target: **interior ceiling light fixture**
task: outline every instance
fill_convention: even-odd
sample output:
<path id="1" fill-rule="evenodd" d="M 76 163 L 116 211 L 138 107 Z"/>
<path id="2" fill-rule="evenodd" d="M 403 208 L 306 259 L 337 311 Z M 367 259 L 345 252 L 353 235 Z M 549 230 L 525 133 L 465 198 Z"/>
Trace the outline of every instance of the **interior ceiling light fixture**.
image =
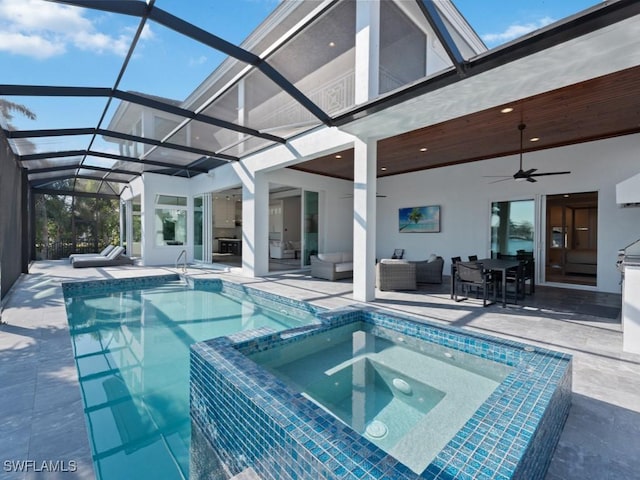
<path id="1" fill-rule="evenodd" d="M 509 113 L 513 112 L 514 108 L 512 107 L 506 107 L 502 109 L 499 111 L 502 113 Z"/>
<path id="2" fill-rule="evenodd" d="M 426 147 L 422 147 L 421 149 L 420 147 L 420 152 L 425 152 L 429 149 Z"/>
<path id="3" fill-rule="evenodd" d="M 517 181 L 525 181 L 533 183 L 537 181 L 534 177 L 570 174 L 570 171 L 547 172 L 535 173 L 538 170 L 535 168 L 524 171 L 523 166 L 523 137 L 526 126 L 522 121 L 518 126 L 520 134 L 519 164 L 519 169 L 514 175 L 488 176 L 484 177 L 505 177 L 489 183 L 495 183 L 513 178 Z"/>

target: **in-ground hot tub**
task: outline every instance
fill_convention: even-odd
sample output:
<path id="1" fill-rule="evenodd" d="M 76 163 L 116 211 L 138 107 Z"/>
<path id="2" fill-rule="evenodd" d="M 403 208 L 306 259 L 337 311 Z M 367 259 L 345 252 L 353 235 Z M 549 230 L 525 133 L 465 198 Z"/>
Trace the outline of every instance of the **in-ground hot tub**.
<path id="1" fill-rule="evenodd" d="M 332 312 L 323 316 L 328 326 L 303 332 L 281 332 L 247 340 L 221 339 L 196 345 L 192 352 L 192 421 L 232 474 L 251 466 L 262 478 L 411 478 L 459 478 L 532 479 L 543 478 L 570 408 L 571 380 L 570 356 L 448 327 L 424 323 L 369 309 Z"/>

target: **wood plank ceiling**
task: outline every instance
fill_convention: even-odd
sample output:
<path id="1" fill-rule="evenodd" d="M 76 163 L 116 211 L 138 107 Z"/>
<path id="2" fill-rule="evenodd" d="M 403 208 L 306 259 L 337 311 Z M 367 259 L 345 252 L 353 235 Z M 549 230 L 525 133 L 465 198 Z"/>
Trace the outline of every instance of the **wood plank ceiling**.
<path id="1" fill-rule="evenodd" d="M 640 132 L 640 66 L 625 70 L 520 100 L 516 103 L 478 112 L 378 141 L 378 177 L 393 175 L 516 154 L 519 150 L 519 132 L 517 127 L 521 120 L 526 124 L 523 152 L 534 151 Z M 290 168 L 332 177 L 353 180 L 353 148 L 302 163 Z M 503 107 L 510 107 L 514 110 L 509 113 L 500 113 Z M 529 140 L 535 137 L 540 138 L 535 143 Z"/>

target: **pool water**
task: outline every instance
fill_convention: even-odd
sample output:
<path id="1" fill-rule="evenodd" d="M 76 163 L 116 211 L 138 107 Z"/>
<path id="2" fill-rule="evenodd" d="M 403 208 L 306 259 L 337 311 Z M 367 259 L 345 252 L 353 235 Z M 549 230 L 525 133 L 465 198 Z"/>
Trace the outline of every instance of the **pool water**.
<path id="1" fill-rule="evenodd" d="M 95 294 L 74 295 L 65 299 L 97 478 L 105 480 L 130 478 L 143 479 L 172 479 L 189 478 L 189 468 L 191 428 L 189 414 L 189 348 L 194 342 L 262 327 L 277 331 L 318 322 L 312 314 L 291 316 L 256 304 L 248 297 L 229 296 L 225 293 L 192 288 L 178 281 L 151 288 Z"/>
<path id="2" fill-rule="evenodd" d="M 294 388 L 417 473 L 422 472 L 433 459 L 512 370 L 507 366 L 458 351 L 452 353 L 447 349 L 425 342 L 416 341 L 384 328 L 355 323 L 311 336 L 305 340 L 251 355 L 250 358 L 284 380 Z"/>

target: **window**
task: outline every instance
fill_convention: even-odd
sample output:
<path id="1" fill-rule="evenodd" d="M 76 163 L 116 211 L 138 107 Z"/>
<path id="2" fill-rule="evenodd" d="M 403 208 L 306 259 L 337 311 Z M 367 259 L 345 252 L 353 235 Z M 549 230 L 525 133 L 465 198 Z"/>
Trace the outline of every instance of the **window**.
<path id="1" fill-rule="evenodd" d="M 491 234 L 491 247 L 492 257 L 498 254 L 505 255 L 516 255 L 519 251 L 534 252 L 534 237 L 535 207 L 534 200 L 521 200 L 519 201 L 512 201 L 496 202 L 492 203 Z"/>
<path id="2" fill-rule="evenodd" d="M 427 38 L 425 33 L 416 25 L 392 2 L 381 2 L 380 11 L 380 48 L 379 71 L 379 93 L 382 94 L 421 78 L 426 75 Z"/>
<path id="3" fill-rule="evenodd" d="M 187 209 L 186 210 L 187 201 L 186 197 L 163 195 L 156 195 L 156 201 L 155 218 L 156 246 L 184 245 L 187 241 L 186 229 Z"/>

